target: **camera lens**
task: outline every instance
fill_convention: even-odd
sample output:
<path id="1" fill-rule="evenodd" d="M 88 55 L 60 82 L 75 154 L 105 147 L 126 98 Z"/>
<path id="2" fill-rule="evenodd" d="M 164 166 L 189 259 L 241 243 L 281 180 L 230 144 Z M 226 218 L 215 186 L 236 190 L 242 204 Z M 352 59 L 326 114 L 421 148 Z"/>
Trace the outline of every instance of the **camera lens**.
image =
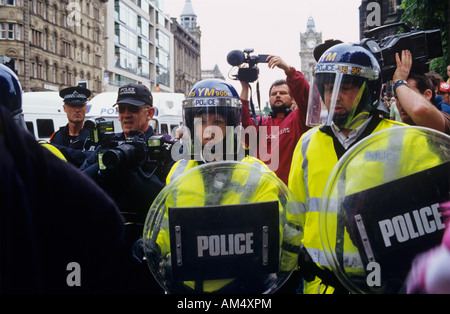
<path id="1" fill-rule="evenodd" d="M 120 166 L 127 166 L 125 165 L 131 166 L 136 158 L 135 158 L 137 154 L 136 149 L 133 145 L 124 144 L 117 147 L 118 148 L 111 149 L 105 152 L 102 157 L 102 161 L 106 169 L 114 169 Z"/>

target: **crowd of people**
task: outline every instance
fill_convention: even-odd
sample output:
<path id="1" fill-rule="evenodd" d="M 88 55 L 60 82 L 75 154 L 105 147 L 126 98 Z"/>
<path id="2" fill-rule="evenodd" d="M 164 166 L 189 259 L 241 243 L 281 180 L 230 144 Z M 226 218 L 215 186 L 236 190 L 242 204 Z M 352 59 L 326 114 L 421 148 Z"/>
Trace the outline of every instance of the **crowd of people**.
<path id="1" fill-rule="evenodd" d="M 154 160 L 146 141 L 156 134 L 149 124 L 154 112 L 152 94 L 148 88 L 137 83 L 119 87 L 116 106 L 123 132 L 114 136 L 109 143 L 94 143 L 84 123 L 87 103 L 92 91 L 79 86 L 60 90 L 69 123 L 53 135 L 49 142 L 65 156 L 60 158 L 40 144 L 23 128 L 20 84 L 12 71 L 4 66 L 0 66 L 0 129 L 1 192 L 4 203 L 1 210 L 2 220 L 1 291 L 8 293 L 146 293 L 159 294 L 164 293 L 145 264 L 142 237 L 147 211 L 163 188 L 180 175 L 200 165 L 229 159 L 229 143 L 232 142 L 234 160 L 260 165 L 284 183 L 294 195 L 305 218 L 302 241 L 291 245 L 290 250 L 298 251 L 298 267 L 293 268 L 293 277 L 282 293 L 348 293 L 347 289 L 332 277 L 320 239 L 319 220 L 319 202 L 329 175 L 342 156 L 365 138 L 377 132 L 409 125 L 428 128 L 450 135 L 450 84 L 434 73 L 411 73 L 412 55 L 407 49 L 396 54 L 397 67 L 392 79 L 394 96 L 390 99 L 381 97 L 383 86 L 379 62 L 369 50 L 356 44 L 328 41 L 316 48 L 317 60 L 313 82 L 308 83 L 301 72 L 290 66 L 280 56 L 270 55 L 267 60 L 269 67 L 282 70 L 285 76 L 271 85 L 269 92 L 271 111 L 268 117 L 252 117 L 249 104 L 250 83 L 243 81 L 240 96 L 230 84 L 219 80 L 205 80 L 196 84 L 183 104 L 184 120 L 180 138 L 165 138 L 172 144 L 182 140 L 183 160 L 174 160 L 169 151 Z M 66 265 L 77 261 L 83 268 L 81 287 L 68 287 Z M 256 140 L 236 138 L 234 129 L 240 126 L 253 129 Z M 201 93 L 206 89 L 222 92 L 209 103 Z M 192 198 L 177 196 L 175 204 L 181 207 L 191 206 Z M 235 159 L 241 146 L 246 150 L 245 159 Z M 199 189 L 203 184 L 192 183 L 186 190 Z M 428 292 L 415 281 L 414 291 Z M 252 195 L 255 202 L 264 198 L 263 193 Z M 215 292 L 229 284 L 222 280 Z M 210 203 L 205 200 L 204 207 L 220 203 Z M 446 285 L 441 291 L 450 292 Z"/>

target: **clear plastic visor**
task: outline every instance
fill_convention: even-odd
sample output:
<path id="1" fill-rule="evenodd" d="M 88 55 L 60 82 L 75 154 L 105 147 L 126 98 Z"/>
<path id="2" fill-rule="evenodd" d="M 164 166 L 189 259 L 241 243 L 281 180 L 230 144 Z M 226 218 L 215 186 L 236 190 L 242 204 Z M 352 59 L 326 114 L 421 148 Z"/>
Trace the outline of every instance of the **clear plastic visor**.
<path id="1" fill-rule="evenodd" d="M 226 159 L 229 160 L 234 160 L 234 155 L 239 148 L 236 139 L 240 138 L 240 113 L 239 108 L 235 107 L 197 106 L 199 107 L 188 107 L 183 110 L 185 126 L 182 139 L 185 146 L 185 151 L 194 154 L 194 156 L 204 156 L 202 157 L 194 157 L 195 159 L 209 161 Z"/>
<path id="2" fill-rule="evenodd" d="M 313 79 L 310 90 L 307 115 L 307 126 L 314 127 L 320 125 L 331 125 L 333 123 L 341 129 L 352 129 L 356 128 L 366 120 L 369 114 L 365 107 L 370 98 L 369 90 L 363 78 L 341 73 L 317 73 Z"/>

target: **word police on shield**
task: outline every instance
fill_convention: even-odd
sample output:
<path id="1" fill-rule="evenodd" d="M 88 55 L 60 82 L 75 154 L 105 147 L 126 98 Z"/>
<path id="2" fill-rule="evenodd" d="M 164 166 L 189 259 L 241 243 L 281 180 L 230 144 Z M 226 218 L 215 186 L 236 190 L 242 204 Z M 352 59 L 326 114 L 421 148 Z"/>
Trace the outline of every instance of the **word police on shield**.
<path id="1" fill-rule="evenodd" d="M 210 207 L 169 208 L 169 224 L 173 279 L 178 281 L 223 279 L 228 278 L 242 278 L 278 272 L 279 258 L 279 210 L 277 201 L 271 202 L 231 205 L 225 205 Z"/>
<path id="2" fill-rule="evenodd" d="M 342 204 L 347 216 L 347 222 L 351 239 L 360 250 L 363 263 L 378 262 L 385 274 L 401 274 L 405 275 L 414 256 L 440 243 L 442 238 L 445 227 L 438 209 L 440 203 L 447 201 L 450 197 L 449 193 L 450 163 L 448 162 L 438 166 L 404 177 L 358 193 L 346 196 Z"/>

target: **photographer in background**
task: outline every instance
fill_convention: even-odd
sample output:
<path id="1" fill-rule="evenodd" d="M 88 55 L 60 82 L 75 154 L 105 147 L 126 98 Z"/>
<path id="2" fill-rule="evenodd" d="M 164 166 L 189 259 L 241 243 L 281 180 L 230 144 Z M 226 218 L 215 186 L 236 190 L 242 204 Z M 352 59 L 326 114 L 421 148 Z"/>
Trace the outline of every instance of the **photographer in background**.
<path id="1" fill-rule="evenodd" d="M 271 111 L 269 118 L 261 117 L 256 123 L 250 116 L 249 103 L 249 83 L 245 82 L 241 80 L 242 89 L 240 97 L 242 104 L 242 125 L 245 129 L 249 126 L 255 126 L 259 134 L 260 132 L 260 126 L 267 127 L 267 139 L 265 143 L 266 148 L 258 147 L 258 152 L 257 157 L 268 165 L 287 186 L 288 182 L 288 177 L 294 148 L 302 134 L 309 129 L 306 125 L 306 117 L 309 89 L 309 85 L 302 73 L 290 66 L 278 56 L 270 55 L 267 59 L 269 68 L 273 68 L 277 67 L 283 70 L 286 75 L 286 80 L 279 80 L 273 83 L 269 91 Z M 278 148 L 280 151 L 274 156 L 279 156 L 278 162 L 271 159 L 273 155 L 272 148 Z M 273 134 L 272 127 L 279 127 L 279 134 Z M 298 107 L 292 111 L 291 106 L 294 100 Z"/>
<path id="2" fill-rule="evenodd" d="M 79 169 L 90 177 L 114 199 L 125 219 L 125 238 L 130 247 L 142 236 L 144 222 L 148 211 L 153 201 L 165 185 L 165 179 L 173 163 L 169 150 L 167 154 L 162 154 L 155 159 L 149 151 L 147 146 L 148 140 L 155 135 L 153 128 L 148 124 L 154 115 L 153 100 L 151 92 L 147 87 L 137 84 L 129 84 L 119 88 L 116 105 L 123 132 L 114 136 L 109 143 L 102 143 Z M 123 278 L 126 282 L 117 281 L 121 292 L 128 292 L 149 293 L 162 292 L 162 289 L 154 281 L 146 265 L 140 259 L 125 261 L 130 263 L 131 274 L 124 273 Z M 105 162 L 105 155 L 106 151 L 117 152 L 125 152 L 123 157 L 115 167 L 104 169 L 98 165 Z M 170 136 L 166 135 L 166 141 L 170 141 Z M 153 281 L 154 285 L 149 284 Z"/>
<path id="3" fill-rule="evenodd" d="M 397 68 L 393 76 L 394 88 L 394 93 L 396 97 L 396 102 L 402 121 L 408 124 L 431 128 L 445 133 L 450 135 L 450 115 L 436 108 L 433 104 L 434 93 L 432 81 L 423 74 L 410 73 L 411 71 L 413 57 L 409 50 L 403 50 L 400 57 L 398 53 L 396 55 Z"/>

